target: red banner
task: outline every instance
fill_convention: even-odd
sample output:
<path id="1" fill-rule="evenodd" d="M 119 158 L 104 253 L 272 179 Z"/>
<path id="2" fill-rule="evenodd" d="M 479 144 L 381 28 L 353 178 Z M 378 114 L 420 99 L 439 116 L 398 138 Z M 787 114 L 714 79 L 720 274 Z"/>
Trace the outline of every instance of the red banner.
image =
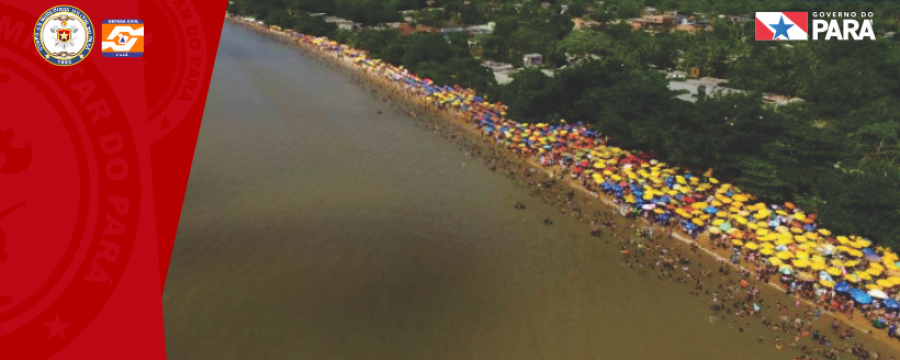
<path id="1" fill-rule="evenodd" d="M 0 97 L 4 115 L 0 116 L 0 246 L 0 359 L 161 359 L 166 357 L 161 297 L 225 13 L 226 1 L 151 0 L 118 2 L 81 0 L 64 3 L 2 0 L 0 4 Z"/>

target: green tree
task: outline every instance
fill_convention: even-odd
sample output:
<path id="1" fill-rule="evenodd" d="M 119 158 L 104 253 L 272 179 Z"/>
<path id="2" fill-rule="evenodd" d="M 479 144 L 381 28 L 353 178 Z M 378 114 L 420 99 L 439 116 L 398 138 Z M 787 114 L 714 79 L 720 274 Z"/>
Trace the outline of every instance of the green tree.
<path id="1" fill-rule="evenodd" d="M 408 36 L 402 63 L 415 72 L 419 63 L 431 62 L 440 63 L 447 59 L 451 58 L 453 54 L 453 49 L 449 43 L 439 34 L 428 34 L 419 33 Z"/>
<path id="2" fill-rule="evenodd" d="M 453 56 L 458 57 L 467 57 L 471 56 L 470 47 L 469 49 L 468 39 L 465 33 L 461 32 L 451 32 L 448 36 L 448 40 L 452 48 L 452 52 Z"/>
<path id="3" fill-rule="evenodd" d="M 592 54 L 600 56 L 606 54 L 612 43 L 611 39 L 603 32 L 586 29 L 584 30 L 572 32 L 562 40 L 562 46 L 565 50 L 565 52 L 573 56 L 585 57 Z"/>
<path id="4" fill-rule="evenodd" d="M 506 40 L 495 35 L 487 35 L 482 37 L 480 41 L 481 42 L 482 56 L 483 58 L 500 62 L 507 62 L 508 60 L 509 52 Z"/>

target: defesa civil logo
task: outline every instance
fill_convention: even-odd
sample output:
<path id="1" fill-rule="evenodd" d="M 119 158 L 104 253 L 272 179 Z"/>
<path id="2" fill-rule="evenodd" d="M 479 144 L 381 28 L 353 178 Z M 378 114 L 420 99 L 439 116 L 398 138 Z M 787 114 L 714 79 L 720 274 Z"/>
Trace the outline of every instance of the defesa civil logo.
<path id="1" fill-rule="evenodd" d="M 94 30 L 91 22 L 87 15 L 79 9 L 69 5 L 60 5 L 45 11 L 39 18 L 35 26 L 33 37 L 36 49 L 45 60 L 55 65 L 62 66 L 69 66 L 74 65 L 86 58 L 92 48 L 94 39 Z"/>
<path id="2" fill-rule="evenodd" d="M 858 14 L 855 12 L 812 12 L 812 40 L 835 40 L 844 41 L 875 40 L 875 35 L 872 27 L 873 13 L 869 12 L 862 12 Z M 757 12 L 755 21 L 756 41 L 809 41 L 809 17 L 807 12 Z M 862 19 L 856 19 L 859 14 Z"/>
<path id="3" fill-rule="evenodd" d="M 139 19 L 108 19 L 103 21 L 102 26 L 102 54 L 107 57 L 142 57 L 144 50 L 144 23 Z"/>

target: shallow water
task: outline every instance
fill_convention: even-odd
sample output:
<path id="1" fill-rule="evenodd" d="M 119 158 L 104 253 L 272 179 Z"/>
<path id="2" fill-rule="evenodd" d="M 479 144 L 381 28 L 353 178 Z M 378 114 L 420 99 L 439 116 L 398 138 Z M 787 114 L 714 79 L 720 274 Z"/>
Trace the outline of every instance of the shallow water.
<path id="1" fill-rule="evenodd" d="M 254 32 L 225 23 L 163 300 L 169 358 L 179 359 L 781 359 L 789 356 L 755 340 L 761 335 L 749 327 L 743 335 L 734 330 L 731 321 L 710 319 L 709 300 L 690 296 L 686 285 L 657 280 L 652 273 L 642 274 L 625 266 L 615 246 L 589 236 L 587 227 L 528 196 L 528 190 L 459 151 L 458 146 L 426 130 L 348 80 L 348 76 Z M 514 210 L 516 200 L 528 204 L 526 211 Z M 540 221 L 550 214 L 556 224 L 549 226 Z"/>

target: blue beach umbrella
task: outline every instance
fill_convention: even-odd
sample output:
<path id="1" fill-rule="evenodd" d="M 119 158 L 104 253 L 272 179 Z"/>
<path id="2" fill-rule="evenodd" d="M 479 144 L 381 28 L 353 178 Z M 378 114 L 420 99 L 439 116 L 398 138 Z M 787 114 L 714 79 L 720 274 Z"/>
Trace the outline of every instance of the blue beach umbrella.
<path id="1" fill-rule="evenodd" d="M 704 210 L 704 211 L 710 214 L 714 214 L 718 213 L 718 209 L 716 207 L 710 206 Z"/>
<path id="2" fill-rule="evenodd" d="M 853 300 L 861 304 L 869 304 L 871 303 L 873 299 L 870 295 L 863 292 L 856 292 L 858 293 L 854 293 L 850 296 L 852 296 Z"/>
<path id="3" fill-rule="evenodd" d="M 885 307 L 886 308 L 892 310 L 896 310 L 900 309 L 900 302 L 897 301 L 893 299 L 886 299 L 882 301 Z"/>
<path id="4" fill-rule="evenodd" d="M 835 283 L 834 290 L 837 292 L 842 293 L 846 293 L 850 291 L 851 287 L 849 283 L 842 281 L 836 284 Z"/>

